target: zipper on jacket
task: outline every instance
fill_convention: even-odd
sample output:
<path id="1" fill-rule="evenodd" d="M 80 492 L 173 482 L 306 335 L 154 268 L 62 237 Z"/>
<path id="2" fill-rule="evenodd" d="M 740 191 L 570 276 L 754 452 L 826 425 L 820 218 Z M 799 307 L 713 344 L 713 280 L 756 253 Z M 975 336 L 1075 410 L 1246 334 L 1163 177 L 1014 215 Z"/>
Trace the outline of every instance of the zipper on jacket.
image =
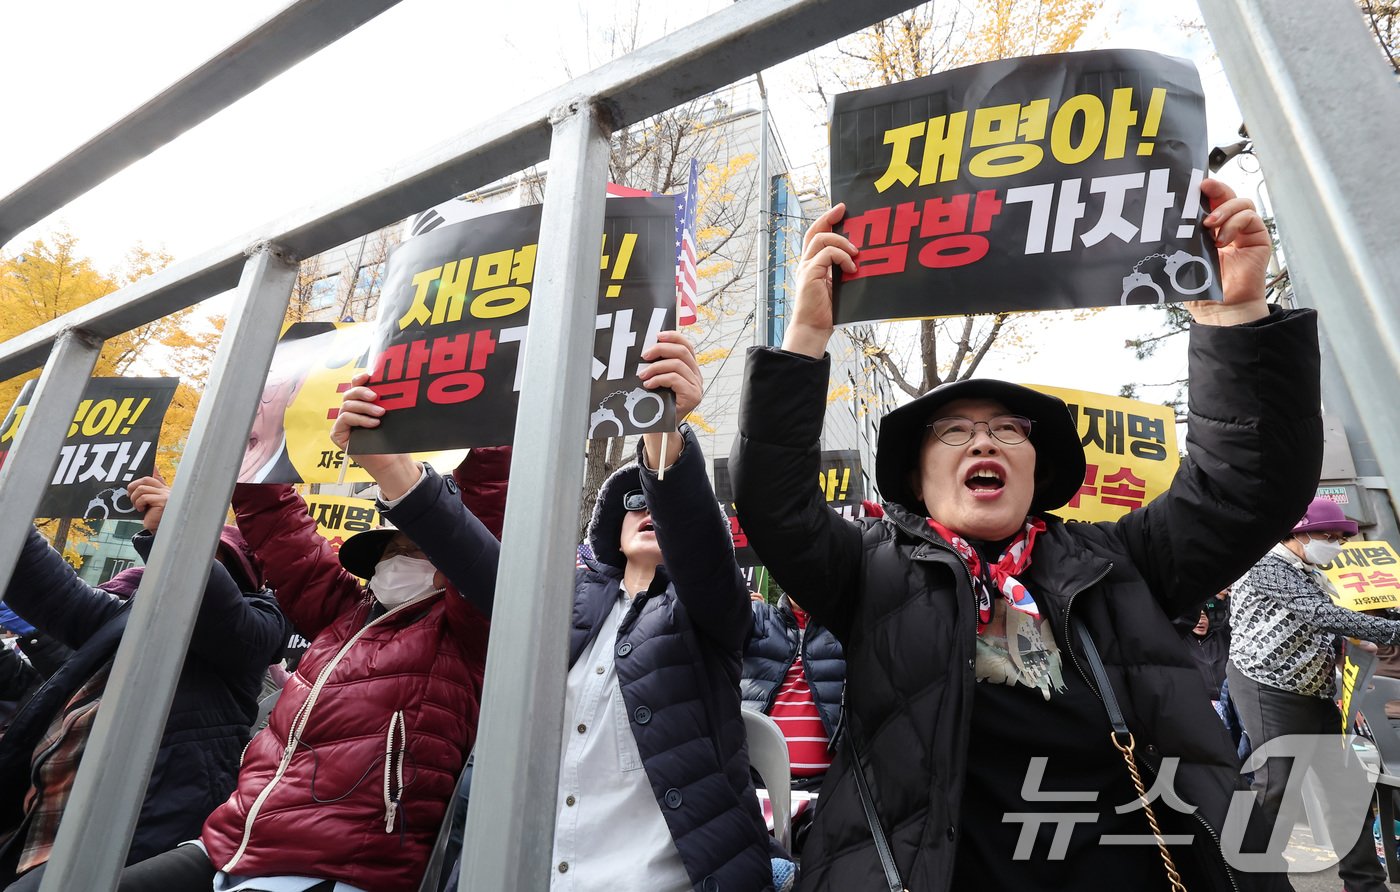
<path id="1" fill-rule="evenodd" d="M 795 661 L 801 656 L 803 641 L 801 630 L 797 629 L 799 636 L 798 645 L 791 658 L 787 660 L 774 688 L 768 699 L 764 715 L 770 715 L 787 675 Z M 787 628 L 788 618 L 779 611 L 779 618 Z M 795 621 L 791 627 L 796 628 Z"/>
<path id="2" fill-rule="evenodd" d="M 300 707 L 289 728 L 288 739 L 275 774 L 255 799 L 246 816 L 243 835 L 238 848 L 221 870 L 230 873 L 244 854 L 250 841 L 253 824 L 260 810 L 288 769 L 301 735 L 309 721 L 317 699 L 332 672 L 354 644 L 371 629 L 408 608 L 421 605 L 427 598 L 420 598 L 392 609 L 363 626 L 348 640 L 320 672 L 307 698 Z"/>
<path id="3" fill-rule="evenodd" d="M 959 744 L 963 765 L 961 776 L 951 778 L 949 793 L 957 792 L 956 800 L 950 795 L 946 804 L 951 826 L 961 826 L 960 802 L 965 781 L 971 732 L 971 713 L 976 684 L 975 673 L 976 631 L 980 608 L 973 575 L 964 558 L 950 545 L 938 540 L 917 536 L 932 547 L 952 555 L 963 571 L 971 596 L 971 622 L 973 634 L 969 651 L 972 655 L 969 659 L 968 672 L 961 673 L 963 680 L 963 693 L 966 704 L 967 720 L 961 723 L 959 734 Z M 919 559 L 916 548 L 912 559 L 919 560 L 928 560 L 927 556 Z"/>
<path id="4" fill-rule="evenodd" d="M 386 833 L 392 833 L 403 788 L 403 763 L 407 745 L 406 725 L 403 710 L 393 712 L 386 737 L 384 780 L 384 793 Z"/>
<path id="5" fill-rule="evenodd" d="M 1085 591 L 1101 582 L 1114 569 L 1111 561 L 1100 575 L 1074 592 L 1068 600 L 1064 613 L 1063 633 L 1066 647 L 1077 670 L 1098 699 L 1103 702 L 1102 693 L 1096 688 L 1078 660 L 1069 634 L 1070 613 L 1076 598 Z M 1225 857 L 1219 836 L 1201 814 L 1198 806 L 1191 814 L 1213 840 L 1227 879 L 1235 892 L 1240 892 L 1232 869 Z M 1154 785 L 1158 775 L 1156 767 L 1147 759 L 1142 759 L 1142 763 L 1153 777 Z"/>
<path id="6" fill-rule="evenodd" d="M 1080 594 L 1101 582 L 1114 569 L 1114 564 L 1110 561 L 1099 575 L 1072 593 L 1067 601 L 1063 616 L 1062 639 L 1076 669 L 1089 687 L 1102 702 L 1102 695 L 1097 689 L 1075 654 L 1069 626 L 1070 616 L 1074 602 Z"/>

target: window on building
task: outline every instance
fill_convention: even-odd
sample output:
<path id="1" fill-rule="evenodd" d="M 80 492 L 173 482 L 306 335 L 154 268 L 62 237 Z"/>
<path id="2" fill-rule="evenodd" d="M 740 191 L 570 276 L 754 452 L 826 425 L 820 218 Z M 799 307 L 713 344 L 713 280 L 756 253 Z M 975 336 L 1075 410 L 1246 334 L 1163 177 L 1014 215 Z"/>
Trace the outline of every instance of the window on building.
<path id="1" fill-rule="evenodd" d="M 112 531 L 111 535 L 115 538 L 124 541 L 128 541 L 142 530 L 142 524 L 138 521 L 121 520 L 113 522 Z"/>
<path id="2" fill-rule="evenodd" d="M 119 573 L 132 567 L 135 563 L 134 559 L 126 558 L 111 557 L 105 560 L 99 584 L 108 581 Z"/>
<path id="3" fill-rule="evenodd" d="M 313 309 L 323 309 L 334 305 L 337 301 L 337 297 L 339 274 L 331 274 L 317 279 L 310 285 L 310 304 Z"/>
<path id="4" fill-rule="evenodd" d="M 785 173 L 774 177 L 771 181 L 769 227 L 765 311 L 765 335 L 768 346 L 781 344 L 786 328 L 789 303 L 793 298 L 792 290 L 796 280 L 796 267 L 801 255 L 802 237 L 807 225 L 798 196 L 789 177 Z"/>
<path id="5" fill-rule="evenodd" d="M 353 301 L 367 301 L 378 294 L 379 289 L 382 284 L 385 263 L 381 262 L 360 267 L 355 281 L 353 297 Z"/>

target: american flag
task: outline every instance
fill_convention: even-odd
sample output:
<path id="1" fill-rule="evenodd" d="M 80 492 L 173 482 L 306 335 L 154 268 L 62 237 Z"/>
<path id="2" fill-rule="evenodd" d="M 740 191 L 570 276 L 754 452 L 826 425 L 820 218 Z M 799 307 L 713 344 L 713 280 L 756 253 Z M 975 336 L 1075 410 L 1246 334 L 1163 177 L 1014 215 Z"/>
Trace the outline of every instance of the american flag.
<path id="1" fill-rule="evenodd" d="M 698 160 L 691 158 L 687 187 L 683 196 L 678 196 L 676 211 L 676 239 L 677 261 L 676 273 L 677 293 L 677 321 L 680 326 L 695 324 L 697 320 L 698 279 L 697 274 L 697 252 L 694 235 L 697 198 Z"/>

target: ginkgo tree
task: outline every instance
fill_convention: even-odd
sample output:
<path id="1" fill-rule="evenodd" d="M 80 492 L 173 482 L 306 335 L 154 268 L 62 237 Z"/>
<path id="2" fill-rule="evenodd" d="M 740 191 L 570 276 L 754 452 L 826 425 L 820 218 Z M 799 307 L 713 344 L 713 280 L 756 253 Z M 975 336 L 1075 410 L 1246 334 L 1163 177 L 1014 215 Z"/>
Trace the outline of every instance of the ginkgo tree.
<path id="1" fill-rule="evenodd" d="M 104 273 L 78 251 L 78 237 L 62 229 L 0 259 L 0 341 L 8 339 L 57 318 L 161 269 L 172 260 L 167 254 L 137 246 L 130 251 L 120 272 Z M 106 340 L 93 372 L 94 376 L 151 375 L 179 375 L 181 380 L 166 416 L 156 457 L 157 471 L 170 480 L 189 431 L 221 327 L 219 320 L 200 324 L 193 310 L 187 309 Z M 72 541 L 91 533 L 83 523 L 70 526 L 66 519 L 46 524 L 45 530 L 70 560 L 77 560 Z M 12 406 L 25 382 L 38 376 L 38 369 L 0 383 L 0 408 Z"/>

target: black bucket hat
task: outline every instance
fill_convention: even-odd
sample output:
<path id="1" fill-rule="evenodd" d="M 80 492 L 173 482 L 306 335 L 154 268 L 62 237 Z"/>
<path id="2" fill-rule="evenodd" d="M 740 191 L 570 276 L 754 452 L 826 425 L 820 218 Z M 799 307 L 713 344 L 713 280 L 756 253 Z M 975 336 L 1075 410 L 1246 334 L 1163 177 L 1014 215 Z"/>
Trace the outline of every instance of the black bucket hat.
<path id="1" fill-rule="evenodd" d="M 345 569 L 361 579 L 368 580 L 373 576 L 376 567 L 385 549 L 393 538 L 399 531 L 394 527 L 385 525 L 378 528 L 357 533 L 343 542 L 338 553 L 340 562 Z"/>
<path id="2" fill-rule="evenodd" d="M 881 422 L 877 443 L 876 480 L 884 499 L 920 514 L 927 513 L 921 496 L 910 484 L 911 472 L 918 473 L 927 425 L 943 405 L 962 399 L 983 399 L 999 402 L 1011 413 L 1022 415 L 1033 421 L 1029 439 L 1036 451 L 1036 482 L 1030 513 L 1054 511 L 1072 499 L 1083 483 L 1086 467 L 1083 449 L 1073 420 L 1064 401 L 1029 388 L 994 379 L 972 379 L 940 385 L 908 404 L 888 413 Z"/>

